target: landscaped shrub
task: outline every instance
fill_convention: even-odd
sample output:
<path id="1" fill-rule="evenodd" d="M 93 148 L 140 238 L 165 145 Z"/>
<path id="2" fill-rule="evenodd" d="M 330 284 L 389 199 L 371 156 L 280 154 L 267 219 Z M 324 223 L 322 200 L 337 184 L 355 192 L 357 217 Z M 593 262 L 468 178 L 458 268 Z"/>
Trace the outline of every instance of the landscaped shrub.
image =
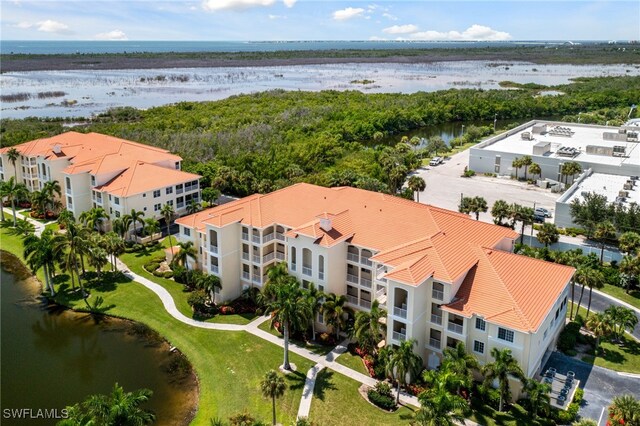
<path id="1" fill-rule="evenodd" d="M 164 277 L 164 272 L 158 270 L 154 270 L 153 275 L 157 277 Z"/>
<path id="2" fill-rule="evenodd" d="M 577 355 L 577 351 L 573 349 L 569 349 L 564 351 L 565 354 L 572 357 Z"/>
<path id="3" fill-rule="evenodd" d="M 187 271 L 188 270 L 184 267 L 179 265 L 174 265 L 172 266 L 174 277 L 174 279 L 176 282 L 184 284 Z"/>
<path id="4" fill-rule="evenodd" d="M 468 169 L 470 170 L 465 170 L 462 176 L 463 177 L 469 178 L 475 176 L 475 174 L 476 174 L 474 170 L 472 170 Z"/>
<path id="5" fill-rule="evenodd" d="M 173 271 L 166 271 L 163 273 L 163 277 L 167 279 L 168 279 L 172 278 L 174 274 Z"/>
<path id="6" fill-rule="evenodd" d="M 320 343 L 325 345 L 330 344 L 333 342 L 333 336 L 328 333 L 325 332 L 320 334 L 319 339 Z"/>
<path id="7" fill-rule="evenodd" d="M 579 407 L 582 403 L 584 398 L 584 390 L 581 388 L 577 388 L 573 398 L 573 403 L 577 404 Z"/>
<path id="8" fill-rule="evenodd" d="M 573 321 L 566 325 L 564 329 L 560 334 L 558 340 L 557 346 L 559 350 L 565 353 L 570 350 L 575 350 L 575 347 L 578 336 L 580 333 L 580 323 Z"/>
<path id="9" fill-rule="evenodd" d="M 374 389 L 369 389 L 367 393 L 368 398 L 370 402 L 379 407 L 385 410 L 392 411 L 396 409 L 397 407 L 391 391 L 390 387 L 387 383 L 383 382 L 378 382 Z"/>
<path id="10" fill-rule="evenodd" d="M 144 267 L 147 271 L 152 273 L 158 269 L 160 265 L 159 264 L 159 263 L 151 261 L 144 265 Z"/>
<path id="11" fill-rule="evenodd" d="M 235 308 L 234 310 L 233 306 L 221 306 L 219 310 L 222 315 L 230 315 L 235 314 Z"/>
<path id="12" fill-rule="evenodd" d="M 207 293 L 203 290 L 196 290 L 190 294 L 187 300 L 188 304 L 197 312 L 205 310 L 208 297 Z"/>

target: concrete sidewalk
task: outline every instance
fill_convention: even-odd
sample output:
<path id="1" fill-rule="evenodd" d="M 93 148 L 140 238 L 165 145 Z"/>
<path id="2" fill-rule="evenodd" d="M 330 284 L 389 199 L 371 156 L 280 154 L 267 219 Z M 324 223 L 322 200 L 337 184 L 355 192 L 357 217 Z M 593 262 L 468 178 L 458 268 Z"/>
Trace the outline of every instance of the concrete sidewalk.
<path id="1" fill-rule="evenodd" d="M 30 217 L 21 215 L 17 210 L 16 213 L 16 219 L 23 219 L 34 225 L 35 229 L 35 235 L 40 237 L 45 228 L 45 224 L 42 223 Z M 5 212 L 5 219 L 12 221 L 13 219 L 13 213 L 11 208 L 7 208 L 3 207 L 3 211 Z M 8 215 L 10 217 L 7 217 L 7 213 Z"/>

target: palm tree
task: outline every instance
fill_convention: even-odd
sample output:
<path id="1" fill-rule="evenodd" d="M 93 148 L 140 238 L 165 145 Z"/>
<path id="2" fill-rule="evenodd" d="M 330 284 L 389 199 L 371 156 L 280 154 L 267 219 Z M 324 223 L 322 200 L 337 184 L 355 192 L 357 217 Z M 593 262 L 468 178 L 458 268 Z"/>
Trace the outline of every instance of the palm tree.
<path id="1" fill-rule="evenodd" d="M 306 298 L 311 310 L 312 315 L 311 316 L 310 321 L 312 329 L 312 337 L 314 341 L 316 337 L 315 326 L 315 322 L 318 315 L 322 307 L 324 300 L 325 296 L 323 292 L 316 287 L 313 283 L 310 283 L 307 289 L 303 289 L 303 293 Z"/>
<path id="2" fill-rule="evenodd" d="M 536 163 L 531 163 L 528 169 L 530 174 L 531 173 L 534 176 L 540 176 L 541 178 L 541 173 L 542 171 L 540 165 Z"/>
<path id="3" fill-rule="evenodd" d="M 582 171 L 582 166 L 577 162 L 571 161 L 573 162 L 568 162 L 563 164 L 561 168 L 561 175 L 565 176 L 565 183 L 568 183 L 568 176 L 574 176 L 581 173 Z"/>
<path id="4" fill-rule="evenodd" d="M 160 225 L 157 219 L 153 218 L 149 218 L 145 219 L 145 227 L 144 225 L 145 232 L 148 236 L 152 236 L 159 231 L 160 227 Z"/>
<path id="5" fill-rule="evenodd" d="M 186 209 L 188 214 L 192 214 L 196 213 L 201 210 L 202 207 L 200 203 L 196 200 L 192 199 L 188 204 Z"/>
<path id="6" fill-rule="evenodd" d="M 414 416 L 412 425 L 429 426 L 452 426 L 466 423 L 464 415 L 468 408 L 467 402 L 460 396 L 449 392 L 449 380 L 446 376 L 450 374 L 449 372 L 441 371 L 436 372 L 432 370 L 429 373 L 433 372 L 432 376 L 431 387 L 426 391 L 419 395 L 419 399 L 421 407 Z"/>
<path id="7" fill-rule="evenodd" d="M 447 347 L 443 352 L 442 368 L 450 371 L 459 376 L 464 378 L 467 386 L 473 382 L 473 370 L 480 371 L 480 366 L 476 357 L 471 354 L 467 353 L 464 343 L 459 341 L 454 348 Z"/>
<path id="8" fill-rule="evenodd" d="M 494 203 L 491 210 L 491 214 L 494 219 L 494 224 L 500 225 L 504 225 L 503 220 L 509 218 L 511 214 L 511 208 L 509 204 L 505 201 L 500 199 L 495 202 Z"/>
<path id="9" fill-rule="evenodd" d="M 17 219 L 16 212 L 16 201 L 21 199 L 27 196 L 28 191 L 25 185 L 20 183 L 16 183 L 15 177 L 11 177 L 6 183 L 6 187 L 5 188 L 7 196 L 11 204 L 13 215 L 13 225 L 15 228 Z"/>
<path id="10" fill-rule="evenodd" d="M 518 179 L 518 171 L 521 166 L 522 168 L 522 159 L 516 157 L 512 162 L 512 166 L 515 170 L 515 177 L 517 181 Z"/>
<path id="11" fill-rule="evenodd" d="M 75 223 L 75 218 L 72 211 L 64 209 L 60 214 L 57 221 L 60 226 L 66 228 L 71 224 Z"/>
<path id="12" fill-rule="evenodd" d="M 422 367 L 423 363 L 422 358 L 413 351 L 413 348 L 416 343 L 416 339 L 410 339 L 401 342 L 400 346 L 392 349 L 391 353 L 386 366 L 388 375 L 394 378 L 397 382 L 396 404 L 399 404 L 400 391 L 401 385 L 405 385 L 407 383 L 406 376 L 416 376 Z"/>
<path id="13" fill-rule="evenodd" d="M 504 402 L 509 402 L 511 397 L 509 382 L 509 375 L 513 376 L 519 379 L 524 385 L 525 376 L 516 359 L 513 358 L 510 349 L 501 349 L 494 347 L 491 351 L 491 355 L 495 361 L 484 366 L 483 371 L 485 378 L 485 386 L 490 385 L 493 381 L 497 379 L 499 384 L 500 399 L 499 404 L 499 411 L 502 412 Z"/>
<path id="14" fill-rule="evenodd" d="M 145 223 L 143 218 L 146 214 L 142 211 L 137 211 L 134 209 L 132 209 L 130 215 L 134 229 L 134 235 L 138 235 L 137 228 L 137 223 L 140 223 L 142 226 L 141 232 L 144 232 L 144 229 Z"/>
<path id="15" fill-rule="evenodd" d="M 74 223 L 70 223 L 64 234 L 59 234 L 54 237 L 54 252 L 56 256 L 62 258 L 63 265 L 64 269 L 68 271 L 71 277 L 72 288 L 75 289 L 74 273 L 82 292 L 83 297 L 88 306 L 86 299 L 88 295 L 85 291 L 78 268 L 78 257 L 84 249 L 86 245 L 86 240 L 84 234 L 83 229 L 78 226 Z"/>
<path id="16" fill-rule="evenodd" d="M 585 326 L 593 333 L 596 338 L 596 341 L 594 350 L 596 355 L 599 347 L 600 339 L 604 336 L 614 331 L 614 328 L 610 317 L 602 313 L 596 312 L 590 318 L 588 315 Z"/>
<path id="17" fill-rule="evenodd" d="M 155 415 L 151 412 L 139 407 L 149 401 L 153 393 L 150 389 L 142 389 L 132 392 L 125 392 L 123 388 L 116 383 L 110 395 L 91 395 L 83 402 L 67 408 L 69 414 L 68 418 L 58 423 L 59 426 L 92 425 L 133 425 L 140 426 L 150 424 L 155 420 Z"/>
<path id="18" fill-rule="evenodd" d="M 625 256 L 622 260 L 620 264 L 621 279 L 624 277 L 626 281 L 624 286 L 626 294 L 630 292 L 633 282 L 631 278 L 640 276 L 640 256 Z"/>
<path id="19" fill-rule="evenodd" d="M 35 230 L 35 226 L 32 223 L 25 219 L 18 219 L 14 229 L 15 233 L 20 236 L 24 239 L 30 235 L 34 234 Z"/>
<path id="20" fill-rule="evenodd" d="M 606 240 L 616 237 L 616 230 L 613 224 L 609 221 L 597 223 L 594 233 L 594 238 L 599 241 L 601 246 L 600 263 L 603 264 L 603 259 L 604 251 Z"/>
<path id="21" fill-rule="evenodd" d="M 261 390 L 264 397 L 271 398 L 272 402 L 272 424 L 276 426 L 276 398 L 283 396 L 287 386 L 282 376 L 278 374 L 275 370 L 270 370 L 266 374 L 261 382 Z"/>
<path id="22" fill-rule="evenodd" d="M 618 239 L 619 245 L 620 250 L 624 253 L 630 255 L 634 253 L 638 253 L 640 249 L 640 234 L 635 232 L 629 231 L 621 234 Z"/>
<path id="23" fill-rule="evenodd" d="M 197 284 L 197 286 L 205 291 L 209 294 L 211 302 L 215 302 L 215 289 L 222 289 L 222 285 L 219 277 L 215 275 L 207 274 L 203 274 L 200 278 Z"/>
<path id="24" fill-rule="evenodd" d="M 169 244 L 171 251 L 172 257 L 174 256 L 174 252 L 173 245 L 171 241 L 170 225 L 175 216 L 175 211 L 172 205 L 167 203 L 161 208 L 161 213 L 165 221 L 165 225 L 166 229 L 167 237 L 169 240 Z"/>
<path id="25" fill-rule="evenodd" d="M 188 259 L 190 258 L 195 261 L 197 258 L 197 251 L 192 241 L 188 241 L 184 243 L 178 241 L 179 252 L 174 256 L 173 261 L 177 264 L 181 265 L 188 269 Z"/>
<path id="26" fill-rule="evenodd" d="M 537 240 L 541 243 L 546 247 L 559 241 L 559 233 L 557 227 L 552 223 L 546 223 L 546 221 L 538 232 L 536 236 Z"/>
<path id="27" fill-rule="evenodd" d="M 354 327 L 356 339 L 361 347 L 368 351 L 375 351 L 379 342 L 383 339 L 386 334 L 386 325 L 380 321 L 387 317 L 387 312 L 379 306 L 379 300 L 374 300 L 372 304 L 369 312 L 361 311 L 356 313 Z"/>
<path id="28" fill-rule="evenodd" d="M 605 315 L 610 319 L 614 334 L 618 342 L 620 342 L 626 330 L 632 331 L 638 323 L 638 318 L 633 310 L 625 307 L 612 305 L 604 311 Z"/>
<path id="29" fill-rule="evenodd" d="M 281 324 L 283 330 L 284 342 L 284 358 L 282 368 L 286 370 L 291 370 L 288 353 L 289 341 L 289 336 L 291 328 L 299 329 L 304 327 L 311 315 L 311 309 L 307 301 L 300 290 L 299 284 L 294 277 L 290 277 L 284 282 L 274 286 L 273 291 L 275 295 L 274 299 L 267 303 L 265 311 L 271 313 L 271 327 L 274 328 L 277 323 Z"/>
<path id="30" fill-rule="evenodd" d="M 0 181 L 0 215 L 2 223 L 6 220 L 5 216 L 4 207 L 4 202 L 5 198 L 9 196 L 8 186 L 8 182 L 4 181 Z"/>
<path id="31" fill-rule="evenodd" d="M 55 268 L 55 264 L 59 259 L 58 254 L 54 250 L 54 238 L 52 228 L 45 228 L 40 237 L 32 234 L 25 238 L 23 243 L 24 247 L 24 256 L 30 268 L 35 271 L 43 267 L 46 285 L 50 292 L 51 296 L 55 296 L 55 290 L 53 284 L 53 275 Z"/>
<path id="32" fill-rule="evenodd" d="M 116 261 L 118 255 L 123 252 L 125 247 L 123 239 L 117 233 L 113 232 L 109 232 L 105 234 L 103 239 L 106 251 L 111 256 L 112 270 L 115 271 L 117 270 L 117 266 Z"/>
<path id="33" fill-rule="evenodd" d="M 488 211 L 488 206 L 486 200 L 482 197 L 477 196 L 475 197 L 465 197 L 461 200 L 461 204 L 459 206 L 459 211 L 462 213 L 469 214 L 474 213 L 476 217 L 476 220 L 479 220 L 479 213 Z"/>
<path id="34" fill-rule="evenodd" d="M 342 295 L 336 295 L 334 292 L 327 295 L 322 307 L 322 311 L 326 322 L 333 327 L 336 333 L 336 339 L 339 339 L 340 331 L 342 328 L 346 327 L 347 321 L 344 316 L 353 315 L 353 310 L 349 307 L 346 306 L 347 300 L 346 296 Z"/>
<path id="35" fill-rule="evenodd" d="M 45 203 L 45 208 L 51 205 L 51 210 L 54 210 L 54 197 L 56 193 L 59 198 L 62 194 L 62 189 L 60 183 L 56 180 L 55 180 L 45 182 L 42 188 L 41 192 L 45 194 L 48 200 L 46 204 Z"/>
<path id="36" fill-rule="evenodd" d="M 43 191 L 33 191 L 29 196 L 31 204 L 31 209 L 36 212 L 36 214 L 40 215 L 45 215 L 46 212 L 47 196 Z"/>
<path id="37" fill-rule="evenodd" d="M 288 273 L 287 266 L 286 262 L 278 262 L 273 265 L 267 269 L 267 281 L 263 287 L 260 296 L 262 303 L 266 303 L 269 301 L 274 299 L 275 295 L 274 291 L 277 286 L 287 281 L 290 277 Z"/>
<path id="38" fill-rule="evenodd" d="M 124 239 L 129 229 L 133 223 L 133 219 L 131 215 L 127 214 L 124 214 L 121 219 L 122 233 L 121 235 Z M 115 224 L 114 226 L 114 230 L 117 229 Z"/>
<path id="39" fill-rule="evenodd" d="M 613 400 L 611 406 L 609 407 L 609 411 L 612 418 L 612 423 L 631 425 L 634 426 L 640 424 L 640 401 L 636 400 L 632 395 L 627 394 L 627 395 L 616 396 Z"/>
<path id="40" fill-rule="evenodd" d="M 526 155 L 521 158 L 521 167 L 524 167 L 525 176 L 524 177 L 526 181 L 527 179 L 527 173 L 528 167 L 532 165 L 533 163 L 531 156 L 527 155 Z"/>
<path id="41" fill-rule="evenodd" d="M 17 182 L 17 173 L 16 162 L 20 156 L 20 153 L 14 146 L 7 151 L 7 156 L 9 161 L 11 162 L 14 169 L 14 177 Z"/>
<path id="42" fill-rule="evenodd" d="M 582 274 L 579 281 L 583 286 L 583 292 L 586 284 L 589 288 L 589 296 L 587 312 L 587 318 L 589 317 L 590 309 L 592 298 L 592 294 L 593 288 L 600 289 L 604 287 L 605 282 L 605 278 L 603 273 L 599 270 L 588 268 L 586 269 L 588 270 L 587 274 Z"/>
<path id="43" fill-rule="evenodd" d="M 521 222 L 521 236 L 520 243 L 523 244 L 524 234 L 524 229 L 526 225 L 532 223 L 534 214 L 533 208 L 528 207 L 524 207 L 514 203 L 511 206 L 511 215 L 510 215 L 512 222 L 511 226 L 515 229 L 516 222 Z"/>
<path id="44" fill-rule="evenodd" d="M 89 210 L 85 211 L 80 214 L 79 218 L 80 222 L 84 224 L 88 228 L 92 230 L 100 230 L 102 227 L 102 222 L 108 217 L 105 211 L 102 207 L 94 207 Z"/>
<path id="45" fill-rule="evenodd" d="M 419 202 L 419 193 L 425 190 L 426 188 L 426 184 L 423 178 L 420 177 L 416 175 L 412 175 L 408 180 L 408 185 L 409 189 L 411 189 L 416 197 L 416 202 Z"/>
<path id="46" fill-rule="evenodd" d="M 545 414 L 548 413 L 550 405 L 549 406 L 550 400 L 549 394 L 552 388 L 548 384 L 539 382 L 534 379 L 526 379 L 525 389 L 527 394 L 534 420 L 537 418 L 540 411 Z"/>

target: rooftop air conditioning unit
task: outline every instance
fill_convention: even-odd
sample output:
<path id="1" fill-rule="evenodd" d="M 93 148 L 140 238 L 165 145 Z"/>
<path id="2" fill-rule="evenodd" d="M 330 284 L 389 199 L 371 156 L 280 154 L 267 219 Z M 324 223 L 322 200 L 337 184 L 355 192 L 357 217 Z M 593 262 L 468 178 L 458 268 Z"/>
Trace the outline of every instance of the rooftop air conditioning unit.
<path id="1" fill-rule="evenodd" d="M 619 191 L 619 192 L 618 196 L 621 197 L 627 198 L 629 196 L 629 192 L 624 190 L 623 190 Z"/>

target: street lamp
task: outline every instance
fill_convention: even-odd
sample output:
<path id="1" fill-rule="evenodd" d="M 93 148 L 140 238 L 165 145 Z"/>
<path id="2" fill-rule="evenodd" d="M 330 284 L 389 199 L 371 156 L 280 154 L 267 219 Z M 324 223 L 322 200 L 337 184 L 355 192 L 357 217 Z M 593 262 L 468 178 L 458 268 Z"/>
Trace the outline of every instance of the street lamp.
<path id="1" fill-rule="evenodd" d="M 497 116 L 497 112 L 494 116 L 493 128 L 494 134 L 496 130 Z"/>

